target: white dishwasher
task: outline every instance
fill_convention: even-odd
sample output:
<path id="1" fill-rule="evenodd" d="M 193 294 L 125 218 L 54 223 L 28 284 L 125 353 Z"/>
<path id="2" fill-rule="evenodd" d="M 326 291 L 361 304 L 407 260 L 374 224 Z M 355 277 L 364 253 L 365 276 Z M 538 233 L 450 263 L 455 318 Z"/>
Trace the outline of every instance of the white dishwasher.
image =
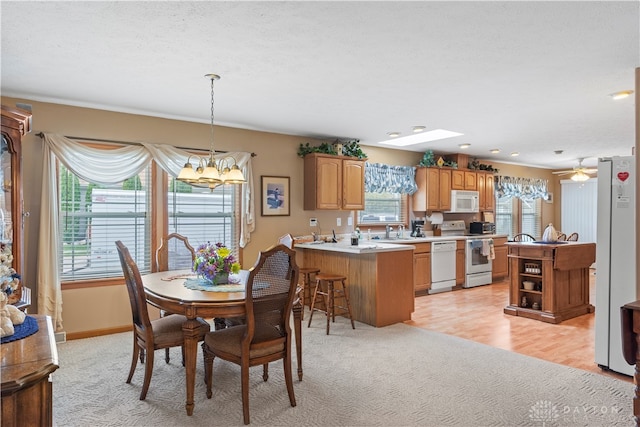
<path id="1" fill-rule="evenodd" d="M 434 241 L 431 245 L 431 287 L 429 291 L 430 294 L 439 292 L 450 291 L 456 284 L 456 241 Z"/>

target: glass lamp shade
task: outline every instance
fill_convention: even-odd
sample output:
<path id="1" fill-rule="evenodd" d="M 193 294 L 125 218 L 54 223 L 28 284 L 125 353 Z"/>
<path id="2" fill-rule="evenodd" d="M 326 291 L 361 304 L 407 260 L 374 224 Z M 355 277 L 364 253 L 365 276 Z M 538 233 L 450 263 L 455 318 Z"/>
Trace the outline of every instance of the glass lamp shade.
<path id="1" fill-rule="evenodd" d="M 590 177 L 583 172 L 581 171 L 577 171 L 570 179 L 574 181 L 580 182 L 588 180 Z"/>
<path id="2" fill-rule="evenodd" d="M 222 182 L 217 166 L 213 158 L 210 158 L 207 164 L 199 178 L 200 181 L 212 183 L 217 183 Z"/>
<path id="3" fill-rule="evenodd" d="M 236 184 L 241 184 L 245 182 L 246 182 L 246 180 L 242 172 L 237 165 L 233 165 L 231 169 L 226 173 L 225 174 L 225 183 Z"/>
<path id="4" fill-rule="evenodd" d="M 195 182 L 197 182 L 198 178 L 198 176 L 190 163 L 186 163 L 182 169 L 181 170 L 177 178 L 177 179 L 181 181 L 190 183 Z"/>

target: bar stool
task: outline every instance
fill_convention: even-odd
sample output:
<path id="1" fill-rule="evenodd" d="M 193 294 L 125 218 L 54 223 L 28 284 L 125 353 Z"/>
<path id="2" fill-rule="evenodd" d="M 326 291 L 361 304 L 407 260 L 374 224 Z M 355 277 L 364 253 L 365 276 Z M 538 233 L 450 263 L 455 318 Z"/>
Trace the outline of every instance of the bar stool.
<path id="1" fill-rule="evenodd" d="M 306 300 L 306 294 L 309 289 L 309 297 L 311 297 L 310 289 L 311 283 L 311 275 L 319 273 L 320 269 L 313 267 L 299 267 L 299 275 L 302 280 L 300 282 L 296 292 L 301 303 L 303 309 L 301 313 L 301 319 L 303 319 L 304 311 L 304 307 Z M 278 243 L 286 246 L 291 249 L 294 249 L 294 240 L 291 234 L 285 234 L 279 238 Z"/>
<path id="2" fill-rule="evenodd" d="M 310 303 L 311 305 L 311 295 L 312 297 L 311 288 L 312 284 L 311 277 L 312 275 L 316 275 L 320 272 L 320 268 L 310 267 L 299 267 L 299 273 L 301 280 L 299 284 L 299 288 L 298 293 L 303 309 L 301 315 L 301 319 L 304 319 L 304 307 L 306 304 L 308 294 Z"/>
<path id="3" fill-rule="evenodd" d="M 314 311 L 320 311 L 325 313 L 327 321 L 326 328 L 327 335 L 329 334 L 330 328 L 330 319 L 335 323 L 336 308 L 341 310 L 340 314 L 347 314 L 351 322 L 352 329 L 356 329 L 352 316 L 347 287 L 345 283 L 346 279 L 345 276 L 328 273 L 316 273 L 316 286 L 310 309 L 310 315 L 308 325 L 310 327 Z M 346 303 L 346 307 L 341 305 L 335 306 L 335 297 L 339 298 L 343 297 Z M 325 310 L 314 307 L 319 296 L 324 303 Z M 340 290 L 335 285 L 336 281 L 342 285 Z M 326 291 L 321 285 L 326 284 Z"/>

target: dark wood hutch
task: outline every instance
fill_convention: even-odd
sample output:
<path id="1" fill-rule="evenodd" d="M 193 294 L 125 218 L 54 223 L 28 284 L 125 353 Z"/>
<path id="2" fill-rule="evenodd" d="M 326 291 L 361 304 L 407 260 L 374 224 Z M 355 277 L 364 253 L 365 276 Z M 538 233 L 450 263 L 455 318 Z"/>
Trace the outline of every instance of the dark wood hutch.
<path id="1" fill-rule="evenodd" d="M 0 184 L 2 191 L 0 191 L 0 240 L 11 247 L 13 258 L 13 267 L 20 275 L 24 274 L 23 224 L 24 218 L 23 199 L 21 176 L 22 152 L 21 147 L 22 137 L 31 131 L 31 122 L 32 114 L 28 111 L 14 107 L 1 105 L 1 128 L 2 138 L 0 158 L 1 167 L 0 174 Z M 9 303 L 13 304 L 25 310 L 31 303 L 30 289 L 24 287 L 22 279 L 18 288 L 9 298 Z"/>

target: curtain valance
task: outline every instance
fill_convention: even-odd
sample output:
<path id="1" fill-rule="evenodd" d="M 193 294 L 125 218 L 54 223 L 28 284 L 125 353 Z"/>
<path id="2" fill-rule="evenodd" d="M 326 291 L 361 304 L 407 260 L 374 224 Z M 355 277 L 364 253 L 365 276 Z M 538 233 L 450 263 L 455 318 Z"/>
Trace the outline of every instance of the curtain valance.
<path id="1" fill-rule="evenodd" d="M 540 198 L 546 199 L 548 195 L 548 181 L 542 179 L 502 176 L 498 175 L 496 178 L 495 190 L 498 196 L 501 197 L 511 198 L 513 197 L 525 200 L 534 200 Z"/>
<path id="2" fill-rule="evenodd" d="M 415 180 L 415 167 L 407 166 L 394 166 L 383 164 L 365 162 L 365 192 L 375 193 L 392 192 L 390 193 L 412 194 L 417 191 L 417 186 Z"/>

